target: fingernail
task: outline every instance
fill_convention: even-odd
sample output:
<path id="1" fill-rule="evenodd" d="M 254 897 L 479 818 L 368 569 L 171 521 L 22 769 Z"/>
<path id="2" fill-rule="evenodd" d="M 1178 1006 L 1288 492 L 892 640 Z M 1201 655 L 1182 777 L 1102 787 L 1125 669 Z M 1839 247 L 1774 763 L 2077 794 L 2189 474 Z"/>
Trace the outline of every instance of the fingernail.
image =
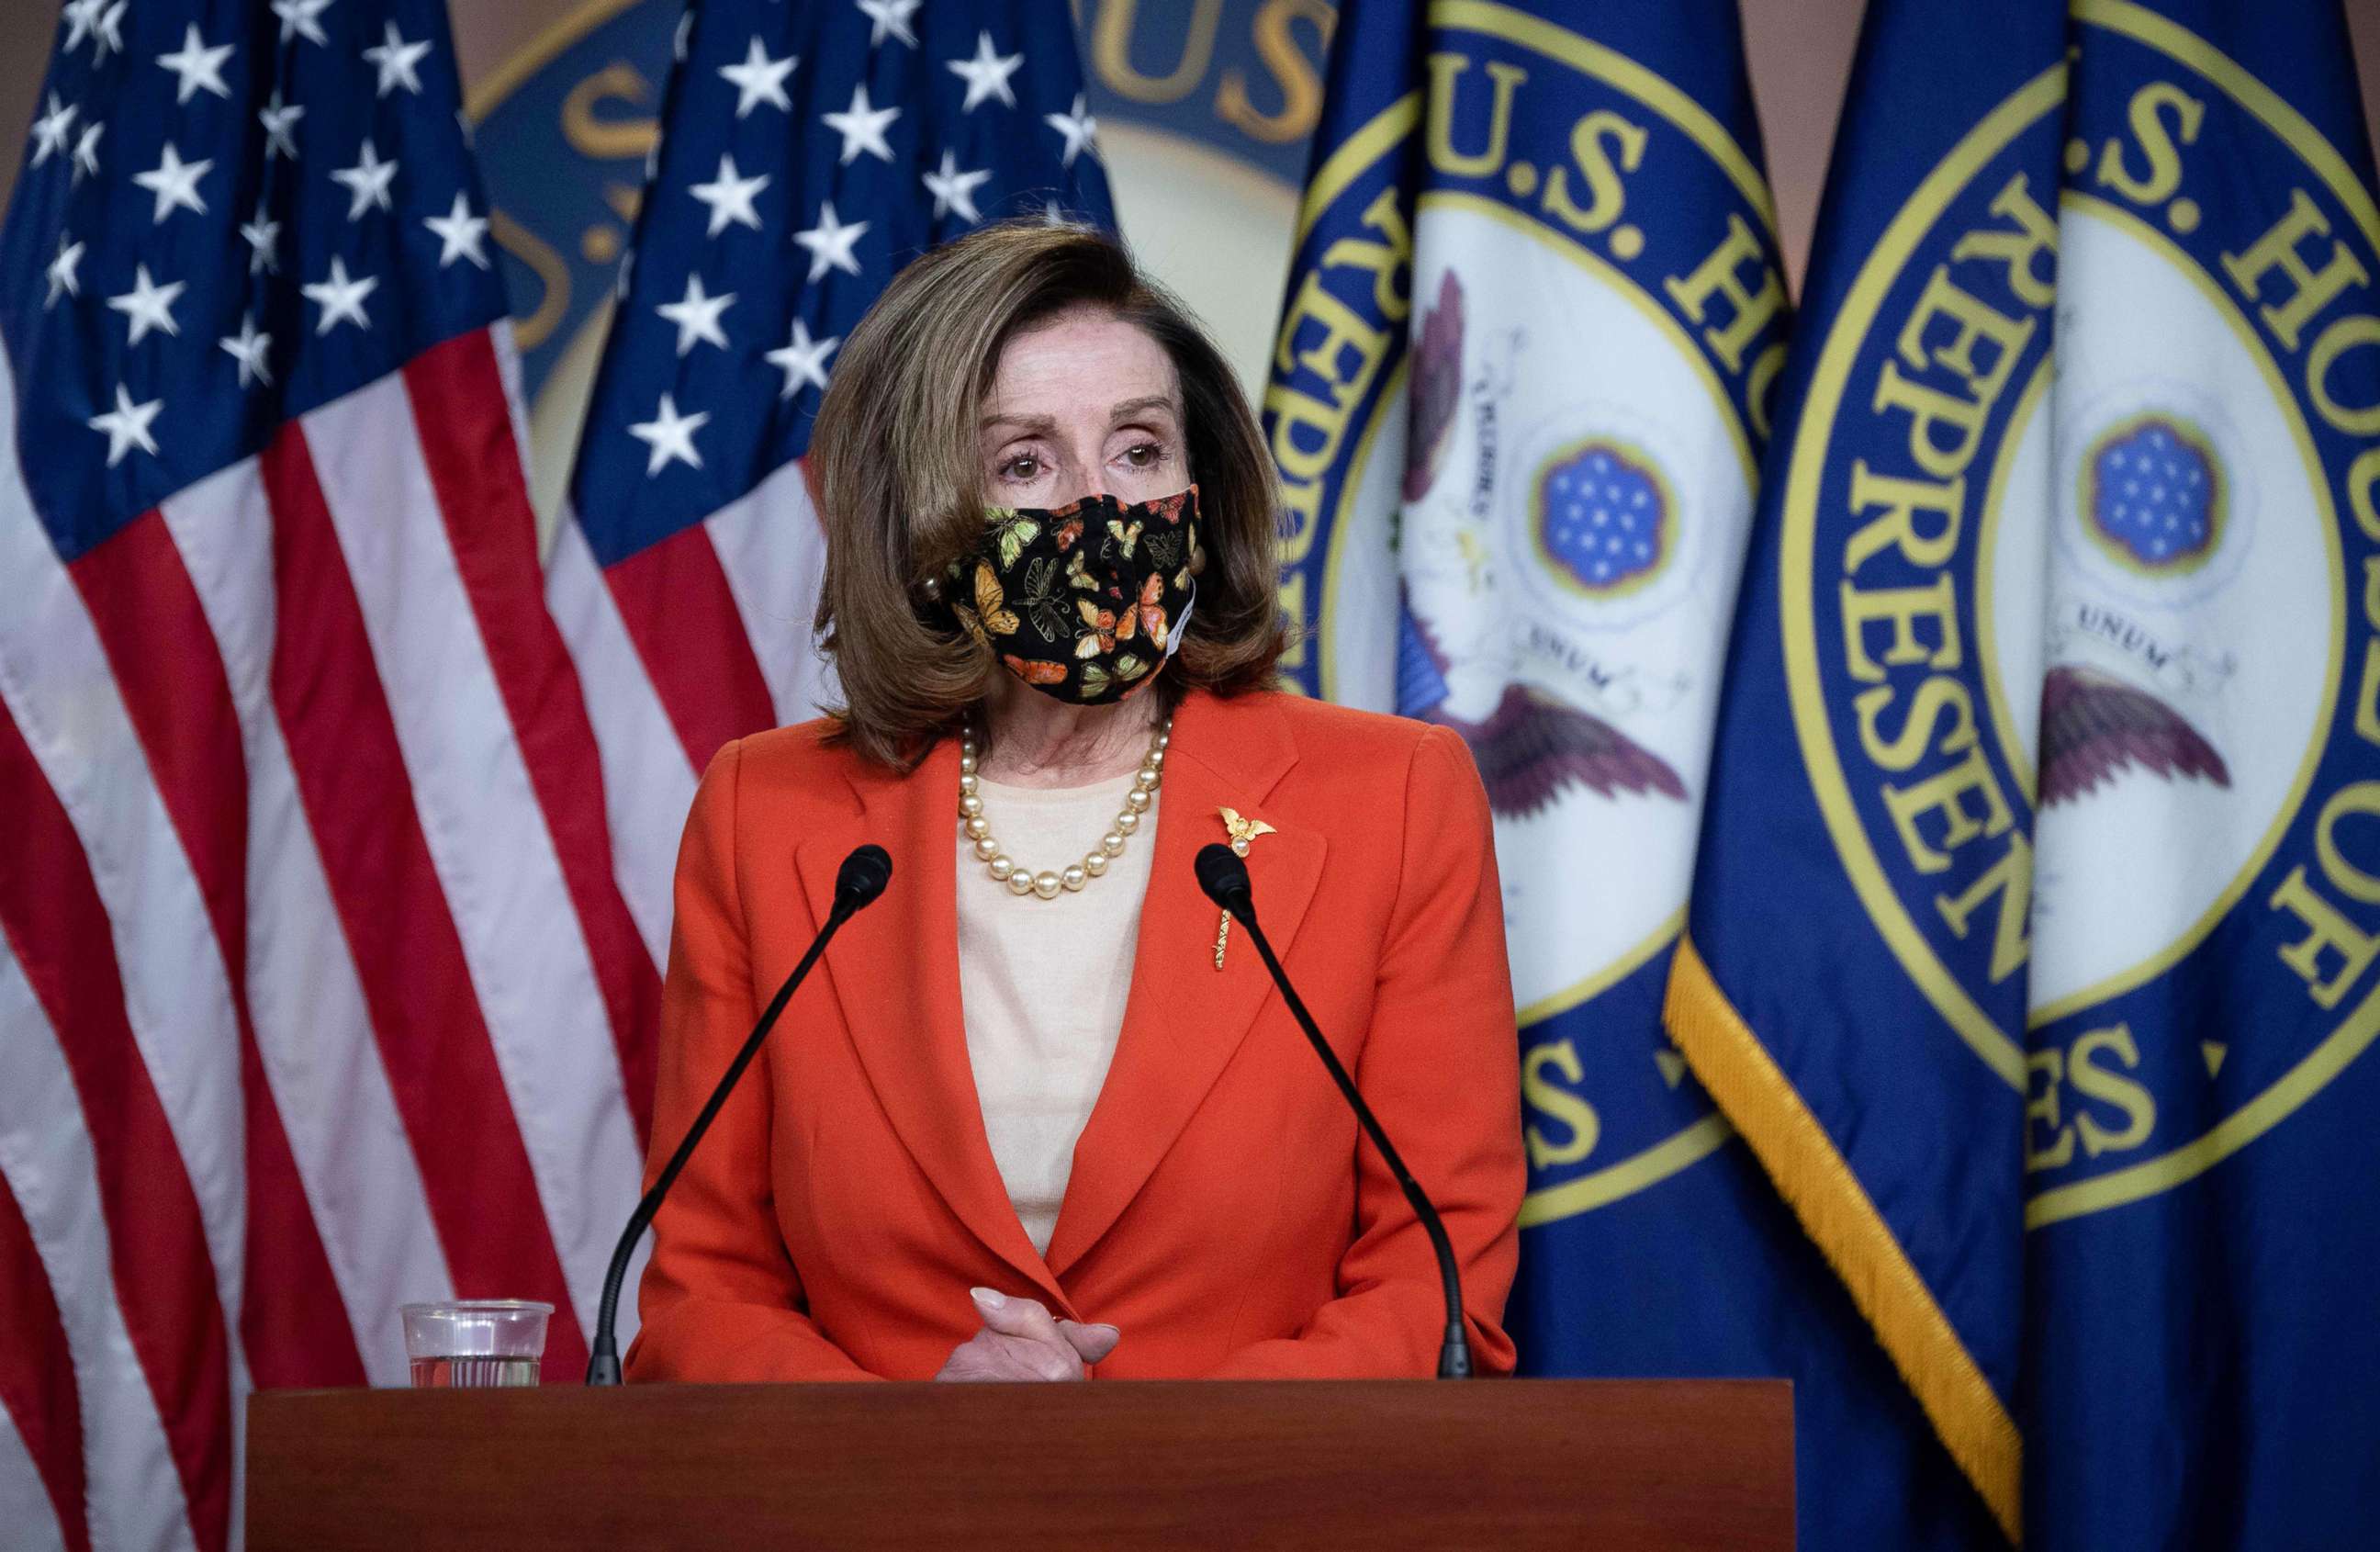
<path id="1" fill-rule="evenodd" d="M 985 1309 L 996 1311 L 1003 1307 L 1006 1302 L 1005 1296 L 991 1289 L 984 1287 L 978 1287 L 970 1290 L 971 1298 Z"/>

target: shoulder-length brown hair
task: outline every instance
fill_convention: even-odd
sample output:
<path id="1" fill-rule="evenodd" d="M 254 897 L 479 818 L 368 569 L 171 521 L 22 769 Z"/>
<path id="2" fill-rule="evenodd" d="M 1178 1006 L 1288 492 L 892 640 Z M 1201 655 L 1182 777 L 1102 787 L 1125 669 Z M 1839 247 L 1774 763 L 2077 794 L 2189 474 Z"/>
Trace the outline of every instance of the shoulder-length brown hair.
<path id="1" fill-rule="evenodd" d="M 1003 346 L 1017 333 L 1073 307 L 1095 306 L 1141 328 L 1169 354 L 1179 378 L 1189 473 L 1198 482 L 1207 564 L 1198 579 L 1194 624 L 1156 689 L 1172 702 L 1194 686 L 1229 694 L 1267 685 L 1285 645 L 1275 546 L 1279 491 L 1260 429 L 1222 356 L 1178 300 L 1142 273 L 1115 236 L 1087 227 L 1013 221 L 988 226 L 918 258 L 899 273 L 844 343 L 815 426 L 808 458 L 826 536 L 826 564 L 816 628 L 839 673 L 844 698 L 836 734 L 873 762 L 905 770 L 986 691 L 997 665 L 990 650 L 958 628 L 925 589 L 981 535 L 986 503 L 978 429 Z"/>

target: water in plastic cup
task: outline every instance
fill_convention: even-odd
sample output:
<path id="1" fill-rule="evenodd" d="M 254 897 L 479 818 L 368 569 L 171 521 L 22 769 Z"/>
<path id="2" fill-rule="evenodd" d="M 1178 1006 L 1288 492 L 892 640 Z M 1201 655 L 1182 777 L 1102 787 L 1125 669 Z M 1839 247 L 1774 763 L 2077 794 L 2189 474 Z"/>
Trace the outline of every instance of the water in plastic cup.
<path id="1" fill-rule="evenodd" d="M 478 1300 L 407 1303 L 400 1307 L 414 1388 L 506 1388 L 537 1386 L 552 1303 L 520 1300 Z"/>

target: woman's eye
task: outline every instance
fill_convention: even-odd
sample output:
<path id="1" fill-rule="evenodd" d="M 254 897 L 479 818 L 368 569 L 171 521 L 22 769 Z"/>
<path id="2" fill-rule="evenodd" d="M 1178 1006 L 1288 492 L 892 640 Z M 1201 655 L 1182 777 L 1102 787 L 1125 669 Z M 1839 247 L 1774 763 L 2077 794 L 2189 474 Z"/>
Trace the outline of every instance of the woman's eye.
<path id="1" fill-rule="evenodd" d="M 1142 443 L 1128 448 L 1124 455 L 1126 460 L 1134 468 L 1148 468 L 1161 462 L 1164 455 L 1161 447 L 1154 443 Z"/>
<path id="2" fill-rule="evenodd" d="M 1021 455 L 1005 461 L 1000 467 L 998 471 L 1002 478 L 1014 480 L 1030 480 L 1040 472 L 1041 466 L 1038 456 L 1029 455 Z"/>

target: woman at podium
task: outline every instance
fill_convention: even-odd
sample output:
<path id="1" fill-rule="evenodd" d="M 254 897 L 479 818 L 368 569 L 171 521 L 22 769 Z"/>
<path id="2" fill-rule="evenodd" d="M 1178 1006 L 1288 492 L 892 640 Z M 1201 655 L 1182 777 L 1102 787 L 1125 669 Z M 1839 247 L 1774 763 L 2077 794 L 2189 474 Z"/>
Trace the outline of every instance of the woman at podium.
<path id="1" fill-rule="evenodd" d="M 728 744 L 701 780 L 678 862 L 653 1132 L 656 1171 L 825 917 L 841 860 L 871 841 L 893 858 L 891 888 L 841 930 L 660 1210 L 627 1376 L 656 1380 L 1428 1376 L 1447 1324 L 1432 1244 L 1245 937 L 1201 891 L 1192 860 L 1218 842 L 1245 858 L 1258 921 L 1320 1027 L 1440 1213 L 1463 1273 L 1465 1330 L 1479 1370 L 1509 1371 L 1514 1351 L 1501 1326 L 1524 1185 L 1514 1021 L 1488 806 L 1465 746 L 1447 729 L 1316 703 L 1269 688 L 1285 643 L 1273 546 L 1279 497 L 1260 430 L 1223 360 L 1197 325 L 1105 235 L 1071 227 L 1005 224 L 929 253 L 904 271 L 843 346 L 808 455 L 828 550 L 818 625 L 844 696 L 837 715 Z"/>

